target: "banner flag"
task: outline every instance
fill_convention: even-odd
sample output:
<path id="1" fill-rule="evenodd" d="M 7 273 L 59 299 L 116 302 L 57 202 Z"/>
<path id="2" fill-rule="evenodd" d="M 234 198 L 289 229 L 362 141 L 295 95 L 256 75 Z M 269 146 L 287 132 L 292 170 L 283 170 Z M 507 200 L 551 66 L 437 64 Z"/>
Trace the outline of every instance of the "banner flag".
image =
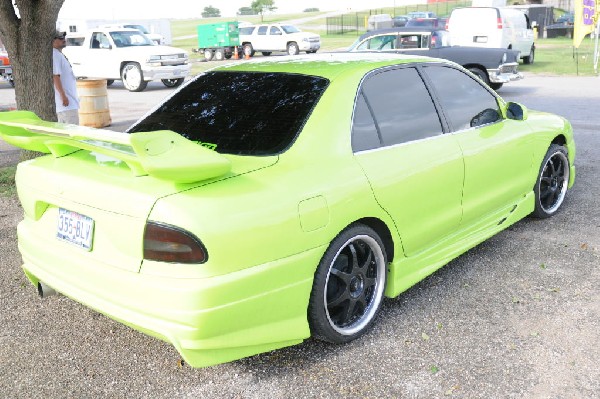
<path id="1" fill-rule="evenodd" d="M 597 9 L 595 0 L 575 0 L 574 19 L 574 25 L 573 44 L 575 48 L 579 47 L 585 36 L 593 32 L 597 21 Z"/>

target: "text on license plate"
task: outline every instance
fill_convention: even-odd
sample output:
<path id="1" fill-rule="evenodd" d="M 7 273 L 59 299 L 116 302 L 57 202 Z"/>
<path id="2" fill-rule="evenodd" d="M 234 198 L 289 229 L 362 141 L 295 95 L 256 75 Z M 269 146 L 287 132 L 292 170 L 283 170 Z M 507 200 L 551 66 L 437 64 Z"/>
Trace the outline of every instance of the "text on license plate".
<path id="1" fill-rule="evenodd" d="M 59 207 L 59 209 L 57 228 L 57 238 L 68 242 L 78 246 L 86 250 L 91 250 L 94 225 L 93 219 L 87 216 L 68 210 Z"/>

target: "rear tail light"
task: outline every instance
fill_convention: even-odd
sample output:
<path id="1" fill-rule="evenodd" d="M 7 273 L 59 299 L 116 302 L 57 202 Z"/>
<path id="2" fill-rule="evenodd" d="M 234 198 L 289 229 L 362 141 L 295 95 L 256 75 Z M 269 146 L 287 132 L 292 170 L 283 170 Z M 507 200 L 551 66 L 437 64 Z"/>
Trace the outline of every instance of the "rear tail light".
<path id="1" fill-rule="evenodd" d="M 503 18 L 499 17 L 497 19 L 497 28 L 499 29 L 503 29 L 503 24 L 502 19 Z"/>
<path id="2" fill-rule="evenodd" d="M 449 27 L 449 23 L 450 19 L 449 17 L 446 21 L 444 29 L 447 31 Z"/>
<path id="3" fill-rule="evenodd" d="M 144 235 L 143 252 L 144 250 L 144 259 L 163 262 L 174 263 L 205 263 L 208 257 L 206 250 L 198 238 L 189 232 L 174 226 L 152 222 L 147 222 Z"/>

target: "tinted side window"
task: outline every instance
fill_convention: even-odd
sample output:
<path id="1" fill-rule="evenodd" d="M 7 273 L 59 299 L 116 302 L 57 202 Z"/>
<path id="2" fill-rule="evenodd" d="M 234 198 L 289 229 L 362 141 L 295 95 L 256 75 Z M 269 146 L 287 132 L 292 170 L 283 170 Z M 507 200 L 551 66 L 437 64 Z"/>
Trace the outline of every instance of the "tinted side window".
<path id="1" fill-rule="evenodd" d="M 371 107 L 384 145 L 392 145 L 434 136 L 442 134 L 442 126 L 430 95 L 416 69 L 412 68 L 404 68 L 395 70 L 389 70 L 372 76 L 364 82 L 362 89 L 368 103 Z"/>
<path id="2" fill-rule="evenodd" d="M 329 83 L 327 79 L 307 75 L 280 73 L 224 72 L 210 72 L 198 76 L 128 131 L 128 133 L 158 130 L 173 130 L 189 140 L 198 142 L 221 153 L 241 155 L 274 155 L 286 150 L 293 142 Z"/>
<path id="3" fill-rule="evenodd" d="M 352 135 L 352 147 L 354 152 L 372 149 L 379 147 L 381 143 L 374 120 L 362 94 L 359 94 L 354 112 Z"/>
<path id="4" fill-rule="evenodd" d="M 456 131 L 495 122 L 501 119 L 501 115 L 496 98 L 478 82 L 463 72 L 453 68 L 441 66 L 426 66 L 425 69 L 434 86 L 444 110 L 453 130 Z"/>
<path id="5" fill-rule="evenodd" d="M 257 31 L 257 34 L 260 35 L 266 35 L 267 33 L 268 27 L 266 26 L 260 26 Z"/>

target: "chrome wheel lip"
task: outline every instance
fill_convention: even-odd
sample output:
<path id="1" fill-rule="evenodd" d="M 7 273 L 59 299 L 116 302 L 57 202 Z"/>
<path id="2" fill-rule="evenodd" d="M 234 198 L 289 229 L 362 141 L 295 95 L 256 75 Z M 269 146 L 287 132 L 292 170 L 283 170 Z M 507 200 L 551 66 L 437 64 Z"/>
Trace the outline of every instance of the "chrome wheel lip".
<path id="1" fill-rule="evenodd" d="M 544 212 L 551 214 L 557 211 L 562 204 L 566 196 L 566 194 L 570 177 L 570 171 L 568 157 L 561 151 L 556 151 L 548 158 L 541 171 L 538 181 L 539 203 Z M 559 160 L 562 171 L 563 177 L 562 185 L 555 201 L 548 208 L 542 199 L 542 179 L 549 166 L 557 156 Z M 553 180 L 556 177 L 552 176 Z"/>
<path id="2" fill-rule="evenodd" d="M 141 82 L 141 74 L 139 70 L 133 66 L 126 66 L 123 75 L 124 77 L 123 82 L 127 89 L 136 89 L 140 86 Z"/>
<path id="3" fill-rule="evenodd" d="M 365 328 L 373 319 L 383 297 L 386 273 L 386 264 L 384 255 L 381 247 L 377 240 L 368 235 L 357 235 L 347 240 L 340 248 L 330 263 L 325 283 L 323 303 L 327 319 L 331 328 L 341 335 L 348 336 L 356 334 Z M 327 302 L 327 291 L 332 268 L 341 252 L 350 244 L 357 241 L 362 241 L 366 243 L 373 254 L 376 265 L 377 277 L 372 300 L 371 300 L 360 319 L 348 326 L 344 327 L 339 327 L 331 318 Z"/>

